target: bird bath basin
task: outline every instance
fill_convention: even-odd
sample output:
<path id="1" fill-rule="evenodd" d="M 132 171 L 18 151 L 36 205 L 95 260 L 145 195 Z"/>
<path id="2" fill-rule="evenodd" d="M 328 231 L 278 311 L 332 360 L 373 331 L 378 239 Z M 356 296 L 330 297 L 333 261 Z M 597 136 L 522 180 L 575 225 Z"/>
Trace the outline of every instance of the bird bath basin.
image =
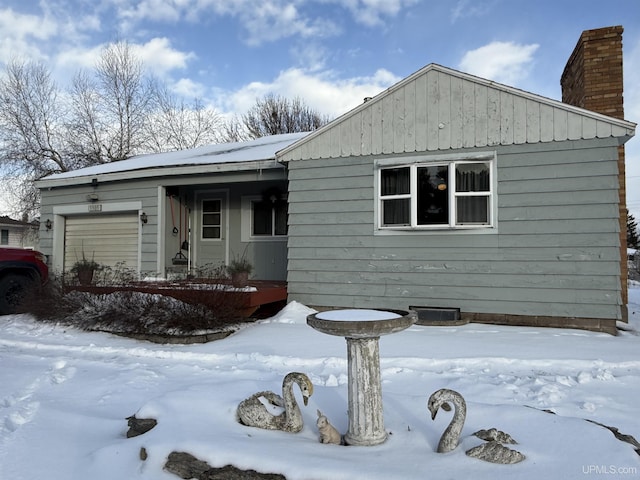
<path id="1" fill-rule="evenodd" d="M 343 309 L 317 313 L 307 316 L 308 325 L 323 333 L 346 338 L 347 346 L 348 374 L 348 408 L 349 426 L 344 440 L 348 445 L 371 446 L 383 443 L 388 437 L 384 427 L 379 352 L 379 337 L 401 331 L 413 325 L 417 319 L 414 312 L 399 310 L 355 309 Z"/>

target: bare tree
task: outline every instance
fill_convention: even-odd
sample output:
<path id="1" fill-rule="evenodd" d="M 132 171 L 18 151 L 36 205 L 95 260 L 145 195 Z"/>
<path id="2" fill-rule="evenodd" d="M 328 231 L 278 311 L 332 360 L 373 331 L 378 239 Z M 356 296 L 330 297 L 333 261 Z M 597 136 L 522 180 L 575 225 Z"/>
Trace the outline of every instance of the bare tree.
<path id="1" fill-rule="evenodd" d="M 68 92 L 61 91 L 53 81 L 47 68 L 41 64 L 17 60 L 8 64 L 0 81 L 0 168 L 4 175 L 18 179 L 25 184 L 12 190 L 21 194 L 21 213 L 38 211 L 39 196 L 33 182 L 48 175 L 97 164 L 121 160 L 136 154 L 175 149 L 191 148 L 218 140 L 217 131 L 223 129 L 219 115 L 196 100 L 192 106 L 177 100 L 146 73 L 143 65 L 126 42 L 110 44 L 103 50 L 94 70 L 80 72 L 76 75 Z"/>
<path id="2" fill-rule="evenodd" d="M 195 148 L 202 145 L 220 142 L 223 137 L 220 132 L 224 126 L 221 115 L 214 109 L 205 106 L 200 99 L 195 99 L 192 104 L 188 104 L 183 100 L 178 99 L 165 88 L 158 87 L 154 91 L 154 105 L 153 112 L 148 118 L 146 139 L 144 145 L 146 151 L 157 152 Z"/>
<path id="3" fill-rule="evenodd" d="M 97 93 L 95 97 L 99 104 L 99 108 L 102 119 L 103 134 L 102 145 L 108 161 L 122 160 L 140 152 L 144 139 L 145 123 L 150 113 L 150 99 L 153 93 L 151 82 L 145 77 L 142 61 L 136 58 L 127 42 L 117 42 L 109 45 L 102 53 L 96 67 L 96 77 Z"/>
<path id="4" fill-rule="evenodd" d="M 7 66 L 5 78 L 0 79 L 0 130 L 2 146 L 0 157 L 4 166 L 20 166 L 38 178 L 47 174 L 68 170 L 69 166 L 64 161 L 64 137 L 59 130 L 64 121 L 64 111 L 60 107 L 58 88 L 52 80 L 48 71 L 42 64 L 13 61 Z"/>
<path id="5" fill-rule="evenodd" d="M 312 131 L 328 123 L 331 119 L 309 108 L 298 96 L 292 100 L 271 94 L 263 98 L 257 100 L 255 105 L 245 114 L 241 118 L 241 122 L 249 138 L 257 138 L 268 135 Z M 237 127 L 232 126 L 227 130 L 237 131 Z"/>
<path id="6" fill-rule="evenodd" d="M 240 142 L 249 140 L 253 138 L 249 134 L 244 126 L 242 122 L 242 118 L 236 115 L 234 115 L 225 122 L 223 127 L 224 131 L 223 136 L 225 142 Z"/>
<path id="7" fill-rule="evenodd" d="M 80 164 L 91 165 L 107 162 L 106 147 L 103 142 L 106 128 L 101 114 L 100 97 L 99 90 L 87 72 L 80 72 L 74 77 L 70 92 L 71 112 L 67 125 L 69 135 L 70 153 L 75 156 Z"/>
<path id="8" fill-rule="evenodd" d="M 4 77 L 0 78 L 0 162 L 4 176 L 13 180 L 3 185 L 11 192 L 11 201 L 19 214 L 27 213 L 30 217 L 37 211 L 39 203 L 39 194 L 32 181 L 53 173 L 68 171 L 74 167 L 66 155 L 66 138 L 63 132 L 64 118 L 66 112 L 60 100 L 60 92 L 43 64 L 14 61 L 7 65 Z"/>

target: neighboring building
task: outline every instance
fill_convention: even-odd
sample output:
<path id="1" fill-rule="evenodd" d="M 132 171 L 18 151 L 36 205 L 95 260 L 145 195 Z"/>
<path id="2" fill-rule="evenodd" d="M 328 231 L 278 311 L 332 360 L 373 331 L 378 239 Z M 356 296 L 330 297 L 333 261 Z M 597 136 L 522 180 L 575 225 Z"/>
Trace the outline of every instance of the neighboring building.
<path id="1" fill-rule="evenodd" d="M 634 280 L 636 281 L 640 280 L 640 253 L 637 249 L 627 248 L 627 262 L 628 276 L 630 280 Z"/>
<path id="2" fill-rule="evenodd" d="M 18 221 L 7 216 L 0 216 L 0 247 L 9 247 L 30 248 L 32 249 L 37 247 L 38 230 L 39 226 L 37 222 Z"/>
<path id="3" fill-rule="evenodd" d="M 626 320 L 623 274 L 627 258 L 620 245 L 620 210 L 624 211 L 624 171 L 620 169 L 621 147 L 636 131 L 633 123 L 519 90 L 437 65 L 429 65 L 314 133 L 274 136 L 243 143 L 210 146 L 187 151 L 145 156 L 51 176 L 39 182 L 42 196 L 40 243 L 56 270 L 67 270 L 82 253 L 110 266 L 122 261 L 142 272 L 164 276 L 210 265 L 225 264 L 245 251 L 255 266 L 255 279 L 288 281 L 289 298 L 317 308 L 345 307 L 457 309 L 463 318 L 481 322 L 578 327 L 614 333 L 616 320 Z M 577 95 L 566 102 L 580 103 L 577 84 L 592 92 L 586 72 L 601 60 L 575 52 L 562 82 L 573 83 Z M 585 32 L 575 51 L 591 52 L 589 41 L 613 42 L 606 56 L 621 54 L 621 27 Z M 615 96 L 622 96 L 622 71 L 612 70 L 594 81 L 615 86 Z"/>

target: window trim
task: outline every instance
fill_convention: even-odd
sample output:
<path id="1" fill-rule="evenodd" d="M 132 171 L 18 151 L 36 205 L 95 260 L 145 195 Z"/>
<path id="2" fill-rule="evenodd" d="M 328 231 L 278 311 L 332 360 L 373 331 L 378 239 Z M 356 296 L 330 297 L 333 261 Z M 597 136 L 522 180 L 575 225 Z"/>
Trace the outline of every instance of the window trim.
<path id="1" fill-rule="evenodd" d="M 438 155 L 383 158 L 375 160 L 374 202 L 375 222 L 375 234 L 422 234 L 427 232 L 432 233 L 497 233 L 497 196 L 496 151 L 490 152 L 480 152 L 456 154 L 436 154 Z M 426 225 L 417 225 L 417 194 L 415 187 L 418 167 L 447 165 L 449 169 L 449 184 L 454 186 L 448 189 L 449 215 L 449 220 L 448 224 Z M 410 167 L 410 193 L 390 196 L 385 196 L 386 200 L 392 199 L 409 198 L 411 212 L 410 225 L 383 225 L 382 192 L 382 170 L 390 168 L 403 168 Z M 489 192 L 456 192 L 455 187 L 455 164 L 488 163 L 490 175 Z M 488 214 L 489 218 L 489 224 L 456 224 L 456 199 L 465 196 L 487 196 L 489 200 Z"/>

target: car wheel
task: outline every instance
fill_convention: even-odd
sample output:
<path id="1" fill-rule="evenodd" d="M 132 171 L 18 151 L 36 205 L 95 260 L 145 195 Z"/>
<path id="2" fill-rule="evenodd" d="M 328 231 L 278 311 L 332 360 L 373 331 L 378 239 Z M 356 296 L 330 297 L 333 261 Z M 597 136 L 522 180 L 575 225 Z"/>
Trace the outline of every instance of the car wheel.
<path id="1" fill-rule="evenodd" d="M 0 315 L 15 313 L 17 308 L 20 304 L 28 287 L 32 281 L 26 276 L 14 274 L 10 274 L 0 278 Z"/>

